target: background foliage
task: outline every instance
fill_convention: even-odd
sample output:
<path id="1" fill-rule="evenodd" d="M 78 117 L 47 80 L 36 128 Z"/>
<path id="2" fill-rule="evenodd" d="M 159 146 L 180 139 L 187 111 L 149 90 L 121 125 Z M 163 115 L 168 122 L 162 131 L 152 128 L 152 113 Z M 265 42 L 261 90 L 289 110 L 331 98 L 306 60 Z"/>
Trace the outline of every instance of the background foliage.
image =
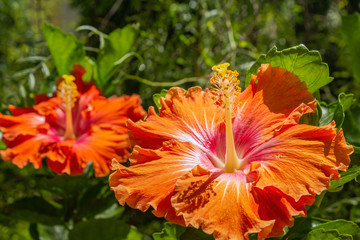
<path id="1" fill-rule="evenodd" d="M 33 104 L 35 94 L 52 92 L 58 76 L 69 71 L 73 63 L 80 62 L 88 69 L 87 79 L 93 78 L 105 96 L 136 93 L 140 94 L 145 108 L 154 104 L 152 95 L 177 84 L 185 88 L 195 85 L 206 86 L 213 65 L 227 60 L 238 71 L 243 85 L 259 63 L 269 62 L 277 63 L 279 54 L 293 62 L 293 54 L 305 56 L 308 65 L 317 64 L 322 66 L 324 72 L 313 92 L 320 104 L 317 113 L 301 120 L 316 125 L 324 125 L 335 119 L 338 126 L 342 125 L 348 142 L 360 147 L 360 71 L 360 49 L 360 4 L 354 0 L 326 1 L 308 0 L 265 1 L 261 0 L 227 1 L 199 0 L 147 0 L 116 0 L 112 1 L 90 0 L 53 1 L 35 0 L 2 0 L 0 4 L 0 112 L 7 113 L 7 105 L 28 106 Z M 107 178 L 94 178 L 92 166 L 88 166 L 84 174 L 77 177 L 59 176 L 44 168 L 36 171 L 31 165 L 22 169 L 0 160 L 0 239 L 156 239 L 212 239 L 212 237 L 193 229 L 187 229 L 156 218 L 149 212 L 144 213 L 125 207 L 120 207 L 108 187 Z M 329 239 L 359 239 L 360 209 L 360 189 L 356 179 L 360 169 L 359 148 L 355 147 L 350 170 L 343 174 L 341 182 L 333 182 L 330 190 L 319 196 L 315 205 L 309 209 L 309 218 L 296 218 L 295 226 L 288 231 L 282 239 L 319 239 L 325 236 Z M 58 26 L 63 30 L 50 25 L 42 25 L 46 21 Z M 299 46 L 282 52 L 280 51 L 294 46 Z M 329 85 L 323 85 L 335 78 Z M 319 50 L 314 53 L 307 50 Z M 321 61 L 328 64 L 328 69 Z"/>

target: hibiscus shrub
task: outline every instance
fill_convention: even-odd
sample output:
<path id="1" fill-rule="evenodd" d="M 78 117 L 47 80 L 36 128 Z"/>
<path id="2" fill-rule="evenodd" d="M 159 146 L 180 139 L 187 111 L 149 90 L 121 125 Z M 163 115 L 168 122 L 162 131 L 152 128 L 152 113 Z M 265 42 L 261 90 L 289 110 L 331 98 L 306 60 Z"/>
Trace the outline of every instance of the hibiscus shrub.
<path id="1" fill-rule="evenodd" d="M 122 64 L 131 57 L 136 57 L 142 67 L 142 56 L 130 50 L 137 37 L 136 27 L 130 26 L 115 30 L 107 35 L 90 26 L 82 26 L 77 30 L 90 31 L 98 36 L 99 44 L 96 54 L 87 52 L 83 43 L 72 34 L 67 34 L 46 23 L 42 29 L 51 57 L 37 57 L 39 67 L 28 75 L 31 80 L 35 75 L 44 77 L 46 83 L 26 96 L 27 105 L 10 105 L 0 113 L 1 145 L 1 190 L 0 239 L 153 239 L 157 240 L 202 239 L 360 239 L 359 191 L 353 189 L 360 171 L 359 160 L 358 115 L 354 94 L 341 92 L 332 103 L 322 102 L 319 90 L 332 82 L 328 65 L 323 63 L 319 52 L 300 45 L 282 50 L 274 47 L 254 61 L 244 76 L 240 76 L 235 67 L 225 62 L 217 65 L 207 72 L 208 84 L 201 77 L 189 88 L 176 86 L 194 81 L 194 78 L 173 82 L 156 82 L 127 74 Z M 121 77 L 153 86 L 173 86 L 153 95 L 153 102 L 145 112 L 139 94 L 122 95 Z M 351 38 L 351 32 L 345 31 L 345 39 Z M 346 199 L 342 193 L 352 193 Z M 349 40 L 349 47 L 354 47 L 353 42 Z"/>

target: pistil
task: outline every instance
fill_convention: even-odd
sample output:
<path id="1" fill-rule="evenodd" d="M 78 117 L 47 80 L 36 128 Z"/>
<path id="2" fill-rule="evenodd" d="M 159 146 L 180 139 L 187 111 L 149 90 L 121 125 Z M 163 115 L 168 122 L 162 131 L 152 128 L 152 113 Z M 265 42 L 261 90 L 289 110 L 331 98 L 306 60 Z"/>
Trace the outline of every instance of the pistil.
<path id="1" fill-rule="evenodd" d="M 61 79 L 63 80 L 58 84 L 58 96 L 62 101 L 64 105 L 65 109 L 65 115 L 66 121 L 64 139 L 75 138 L 72 116 L 72 109 L 74 105 L 79 94 L 77 90 L 77 86 L 74 82 L 75 78 L 71 75 L 63 75 Z"/>
<path id="2" fill-rule="evenodd" d="M 233 134 L 232 123 L 231 104 L 229 94 L 228 92 L 224 92 L 225 104 L 225 114 L 226 134 L 226 144 L 225 165 L 225 171 L 230 173 L 235 171 L 238 160 L 235 147 Z"/>

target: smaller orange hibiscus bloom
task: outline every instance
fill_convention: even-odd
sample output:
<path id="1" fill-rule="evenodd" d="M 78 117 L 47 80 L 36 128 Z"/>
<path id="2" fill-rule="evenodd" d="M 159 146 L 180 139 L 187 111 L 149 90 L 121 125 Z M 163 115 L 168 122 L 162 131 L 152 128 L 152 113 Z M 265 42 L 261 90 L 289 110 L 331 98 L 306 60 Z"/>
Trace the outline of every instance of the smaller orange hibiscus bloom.
<path id="1" fill-rule="evenodd" d="M 3 160 L 12 162 L 21 168 L 31 162 L 36 169 L 42 167 L 42 159 L 46 157 L 48 166 L 57 173 L 66 173 L 72 175 L 81 174 L 88 163 L 92 161 L 96 176 L 104 176 L 108 174 L 111 159 L 116 158 L 126 161 L 129 154 L 127 150 L 130 146 L 125 122 L 129 119 L 136 121 L 144 117 L 145 112 L 141 106 L 141 100 L 138 95 L 106 98 L 100 95 L 100 91 L 91 83 L 84 83 L 81 78 L 85 72 L 84 67 L 75 64 L 71 75 L 64 75 L 57 81 L 57 96 L 52 97 L 36 96 L 37 104 L 30 108 L 17 108 L 11 105 L 9 106 L 12 116 L 0 114 L 0 128 L 3 134 L 3 140 L 8 149 L 0 151 Z"/>

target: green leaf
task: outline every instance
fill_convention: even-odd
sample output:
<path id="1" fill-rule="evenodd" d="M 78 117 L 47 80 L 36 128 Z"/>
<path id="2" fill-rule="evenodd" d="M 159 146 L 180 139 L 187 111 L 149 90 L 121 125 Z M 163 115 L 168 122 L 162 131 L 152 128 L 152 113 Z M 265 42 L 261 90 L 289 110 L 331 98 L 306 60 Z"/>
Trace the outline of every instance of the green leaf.
<path id="1" fill-rule="evenodd" d="M 42 198 L 38 197 L 27 197 L 29 198 L 24 198 L 17 201 L 9 205 L 4 208 L 4 212 L 9 216 L 13 218 L 30 222 L 35 223 L 40 223 L 46 225 L 54 225 L 63 224 L 62 220 L 61 211 Z"/>
<path id="2" fill-rule="evenodd" d="M 187 239 L 196 240 L 212 240 L 214 239 L 212 235 L 209 235 L 205 233 L 200 229 L 196 229 L 191 227 L 186 228 L 179 225 L 167 222 L 166 222 L 162 231 L 158 233 L 154 233 L 153 236 L 154 240 L 189 240 Z"/>
<path id="3" fill-rule="evenodd" d="M 205 233 L 200 229 L 196 229 L 191 227 L 187 227 L 185 232 L 181 235 L 180 240 L 189 240 L 187 239 L 196 240 L 214 240 L 213 236 Z"/>
<path id="4" fill-rule="evenodd" d="M 293 240 L 298 239 L 309 239 L 313 240 L 324 239 L 350 239 L 359 240 L 360 235 L 360 229 L 356 223 L 350 221 L 342 220 L 337 220 L 331 221 L 323 219 L 307 217 L 308 218 L 302 218 L 296 217 L 295 220 L 294 227 L 290 228 L 289 232 L 281 239 Z"/>
<path id="5" fill-rule="evenodd" d="M 358 206 L 357 202 L 352 208 L 351 206 L 350 215 L 350 220 L 358 224 L 360 223 L 360 208 Z"/>
<path id="6" fill-rule="evenodd" d="M 342 125 L 344 120 L 345 116 L 343 109 L 340 103 L 341 102 L 336 102 L 329 104 L 327 104 L 323 102 L 321 102 L 322 116 L 319 123 L 321 127 L 322 126 L 327 125 L 331 123 L 333 121 L 335 121 L 336 125 L 337 128 L 341 128 Z"/>
<path id="7" fill-rule="evenodd" d="M 0 140 L 0 150 L 2 150 L 6 149 L 6 146 L 4 142 Z"/>
<path id="8" fill-rule="evenodd" d="M 359 35 L 360 27 L 360 16 L 357 12 L 355 14 L 347 16 L 343 16 L 342 19 L 342 24 L 341 29 L 343 34 L 343 38 L 348 46 L 351 57 L 352 68 L 354 77 L 357 81 L 360 81 L 360 67 L 359 69 L 360 61 L 360 50 L 359 46 L 360 44 L 360 33 Z"/>
<path id="9" fill-rule="evenodd" d="M 299 217 L 295 217 L 295 220 L 294 225 L 288 232 L 284 237 L 283 239 L 291 240 L 300 239 L 306 236 L 307 233 L 312 230 L 312 228 L 323 223 L 329 222 L 329 220 L 324 219 L 307 217 L 305 218 Z"/>
<path id="10" fill-rule="evenodd" d="M 252 233 L 254 234 L 250 234 L 248 235 L 249 239 L 250 240 L 258 240 L 258 234 L 256 233 Z"/>
<path id="11" fill-rule="evenodd" d="M 355 145 L 360 146 L 360 105 L 356 107 L 351 109 L 351 111 L 348 111 L 345 119 L 343 128 L 344 130 L 344 134 L 346 138 L 351 144 Z"/>
<path id="12" fill-rule="evenodd" d="M 352 105 L 355 101 L 355 99 L 354 94 L 350 94 L 340 93 L 338 96 L 338 101 L 340 102 L 342 106 L 344 111 L 347 111 Z"/>
<path id="13" fill-rule="evenodd" d="M 90 220 L 76 224 L 69 234 L 69 240 L 76 240 L 80 239 L 93 240 L 141 240 L 143 235 L 134 228 L 127 224 L 123 221 L 121 221 L 114 219 L 94 219 Z"/>
<path id="14" fill-rule="evenodd" d="M 347 234 L 352 236 L 352 239 L 357 240 L 359 240 L 360 238 L 360 230 L 359 226 L 355 223 L 350 221 L 339 219 L 340 220 L 336 220 L 325 223 L 318 225 L 312 229 L 336 230 L 340 235 L 345 234 Z"/>
<path id="15" fill-rule="evenodd" d="M 277 51 L 276 45 L 265 55 L 261 55 L 253 65 L 247 71 L 246 75 L 245 88 L 249 85 L 251 78 L 252 74 L 256 75 L 257 69 L 263 64 L 271 64 L 272 67 L 279 67 L 284 68 L 288 71 L 293 73 L 298 76 L 300 80 L 305 82 L 309 91 L 313 93 L 323 86 L 331 82 L 333 78 L 329 76 L 329 72 L 328 65 L 322 62 L 321 56 L 318 51 L 310 51 L 302 44 L 297 46 L 279 51 Z"/>
<path id="16" fill-rule="evenodd" d="M 299 124 L 306 124 L 315 126 L 319 126 L 321 117 L 322 117 L 322 110 L 321 105 L 318 101 L 317 104 L 317 108 L 315 113 L 310 113 L 303 115 L 300 119 Z"/>
<path id="17" fill-rule="evenodd" d="M 25 57 L 18 60 L 19 63 L 36 62 L 43 62 L 48 60 L 47 57 L 41 56 L 27 56 L 29 57 Z"/>
<path id="18" fill-rule="evenodd" d="M 97 66 L 95 62 L 90 58 L 86 56 L 78 63 L 81 65 L 85 68 L 86 72 L 83 76 L 82 79 L 84 81 L 89 82 L 91 79 L 95 79 L 95 76 L 97 72 Z M 99 83 L 95 81 L 96 85 L 97 84 Z"/>
<path id="19" fill-rule="evenodd" d="M 353 145 L 354 151 L 354 153 L 359 154 L 360 154 L 360 147 L 356 146 Z"/>
<path id="20" fill-rule="evenodd" d="M 93 186 L 88 187 L 85 191 L 78 204 L 78 215 L 82 217 L 88 218 L 92 218 L 96 215 L 100 214 L 105 211 L 113 205 L 116 204 L 118 209 L 123 209 L 117 205 L 116 200 L 113 195 L 114 192 L 108 191 L 108 187 L 104 181 L 102 181 L 97 184 Z"/>
<path id="21" fill-rule="evenodd" d="M 338 231 L 334 230 L 327 230 L 321 229 L 317 229 L 312 231 L 307 235 L 306 240 L 318 240 L 322 239 L 331 240 L 351 240 L 353 239 L 351 235 L 347 234 L 339 234 Z"/>
<path id="22" fill-rule="evenodd" d="M 113 218 L 115 218 L 121 216 L 125 210 L 125 207 L 119 206 L 119 204 L 118 203 L 114 203 L 114 204 L 94 216 L 95 219 Z"/>
<path id="23" fill-rule="evenodd" d="M 179 225 L 167 222 L 164 225 L 164 227 L 160 233 L 154 233 L 153 236 L 154 240 L 175 240 L 180 239 L 180 237 L 186 230 L 186 228 Z"/>
<path id="24" fill-rule="evenodd" d="M 113 76 L 120 65 L 114 65 L 120 59 L 127 53 L 128 53 L 132 46 L 134 42 L 135 38 L 135 32 L 131 26 L 127 26 L 121 29 L 117 29 L 110 33 L 105 40 L 105 44 L 104 48 L 100 49 L 98 56 L 98 76 L 97 76 L 100 86 L 104 86 L 109 80 Z"/>
<path id="25" fill-rule="evenodd" d="M 3 240 L 34 240 L 31 235 L 29 231 L 30 223 L 26 221 L 20 221 L 9 218 L 11 217 L 6 217 L 2 214 L 0 214 L 0 239 Z"/>
<path id="26" fill-rule="evenodd" d="M 162 89 L 160 93 L 157 93 L 153 95 L 153 100 L 156 105 L 159 109 L 162 107 L 160 103 L 159 104 L 159 100 L 161 97 L 165 97 L 168 91 L 169 90 L 163 89 Z"/>
<path id="27" fill-rule="evenodd" d="M 60 240 L 67 239 L 68 234 L 68 230 L 63 226 L 60 225 L 50 226 L 39 224 L 37 224 L 37 229 L 39 236 L 41 240 Z"/>
<path id="28" fill-rule="evenodd" d="M 80 195 L 89 185 L 89 180 L 85 178 L 87 177 L 81 176 L 70 176 L 66 174 L 62 174 L 64 175 L 57 175 L 51 178 L 46 177 L 42 178 L 39 182 L 39 188 L 54 193 L 56 193 L 67 198 L 69 198 Z"/>
<path id="29" fill-rule="evenodd" d="M 319 208 L 324 198 L 324 195 L 325 197 L 327 191 L 323 191 L 320 195 L 317 195 L 313 204 L 313 206 L 317 207 L 318 208 Z"/>
<path id="30" fill-rule="evenodd" d="M 345 111 L 350 108 L 350 107 L 354 102 L 354 96 L 355 95 L 351 94 L 340 93 L 338 97 L 338 101 L 330 104 L 327 104 L 323 102 L 321 103 L 322 115 L 320 119 L 320 126 L 322 126 L 326 125 L 330 123 L 334 120 L 338 129 L 342 127 L 345 117 Z"/>
<path id="31" fill-rule="evenodd" d="M 342 171 L 340 180 L 331 180 L 331 185 L 329 189 L 327 190 L 332 190 L 337 188 L 340 187 L 346 183 L 350 182 L 351 181 L 357 177 L 360 173 L 360 166 L 356 165 L 354 165 L 345 172 L 343 172 Z"/>
<path id="32" fill-rule="evenodd" d="M 48 46 L 50 52 L 54 60 L 55 65 L 59 75 L 65 74 L 69 74 L 73 67 L 76 62 L 80 64 L 84 62 L 85 56 L 85 52 L 83 44 L 72 34 L 66 34 L 58 28 L 45 23 L 43 26 L 43 30 L 46 42 Z"/>

